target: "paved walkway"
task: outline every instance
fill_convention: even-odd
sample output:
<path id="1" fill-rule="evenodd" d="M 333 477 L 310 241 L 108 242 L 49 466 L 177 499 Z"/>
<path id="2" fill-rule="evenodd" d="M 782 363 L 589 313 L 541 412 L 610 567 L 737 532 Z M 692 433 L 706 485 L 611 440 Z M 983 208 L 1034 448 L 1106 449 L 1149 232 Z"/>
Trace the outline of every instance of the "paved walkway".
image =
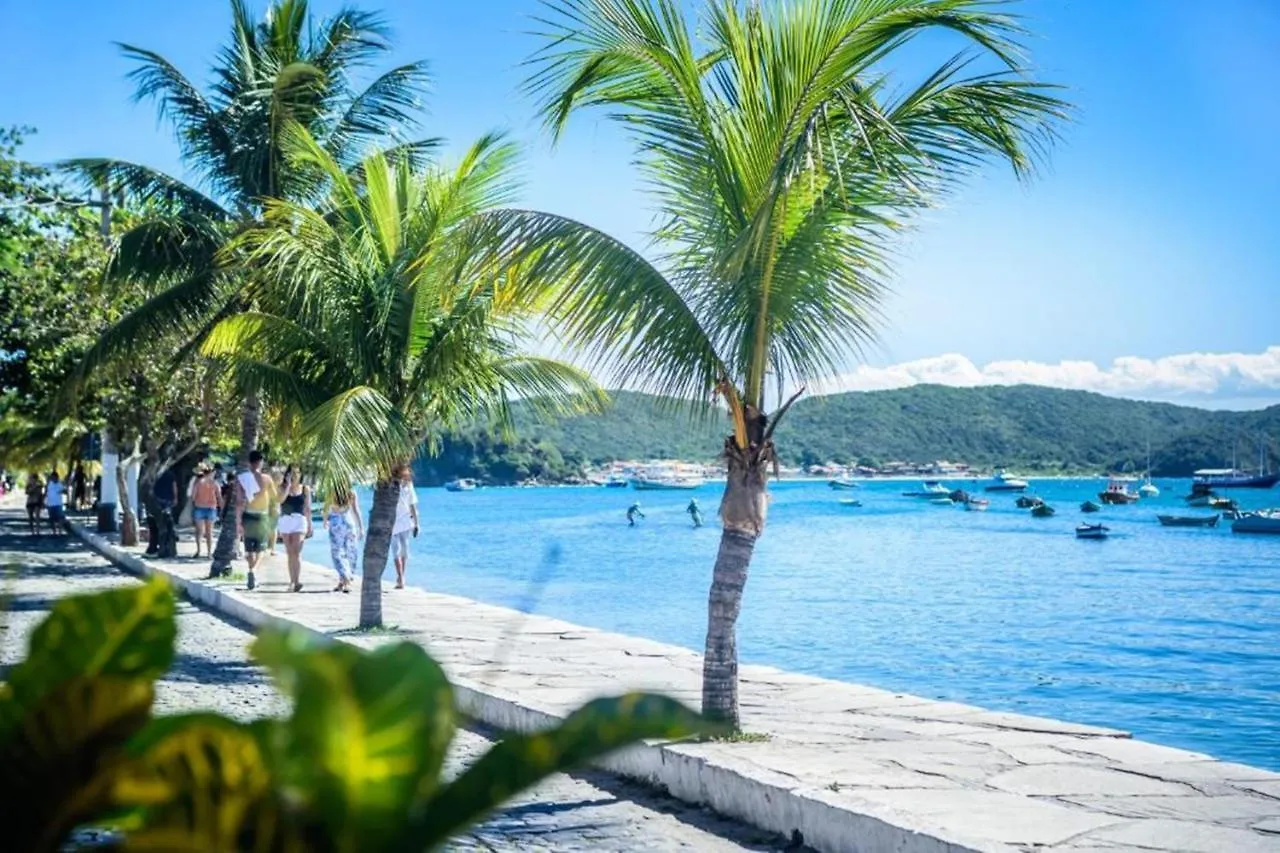
<path id="1" fill-rule="evenodd" d="M 783 845 L 777 838 L 600 771 L 553 777 L 450 846 L 450 850 L 613 851 L 710 851 L 779 850 Z M 207 709 L 242 719 L 287 713 L 289 703 L 277 693 L 265 672 L 246 658 L 251 635 L 241 626 L 185 602 L 179 604 L 178 655 L 173 669 L 158 684 L 156 707 L 167 714 Z M 59 598 L 138 582 L 74 539 L 29 538 L 12 513 L 0 513 L 0 566 L 17 566 L 17 574 L 7 581 L 8 609 L 0 615 L 0 665 L 10 665 L 23 655 L 28 634 Z M 483 754 L 491 742 L 479 732 L 459 731 L 446 772 L 455 773 Z"/>
<path id="2" fill-rule="evenodd" d="M 770 736 L 763 742 L 656 745 L 627 751 L 610 766 L 666 787 L 675 795 L 788 836 L 795 830 L 817 850 L 865 853 L 1053 851 L 1059 853 L 1182 851 L 1189 853 L 1277 853 L 1280 849 L 1280 774 L 1135 740 L 1122 732 L 932 700 L 747 665 L 741 671 L 744 728 Z M 423 643 L 446 667 L 471 711 L 491 724 L 514 727 L 538 725 L 597 695 L 639 688 L 658 690 L 696 705 L 701 661 L 692 651 L 420 590 L 386 589 L 384 611 L 392 635 Z M 250 621 L 279 618 L 364 646 L 383 639 L 353 632 L 359 596 L 328 593 L 333 574 L 312 565 L 304 568 L 305 591 L 295 595 L 284 590 L 282 557 L 257 591 L 246 592 L 241 581 L 198 581 L 208 567 L 204 561 L 147 561 L 145 569 L 162 571 L 186 584 L 189 593 Z"/>

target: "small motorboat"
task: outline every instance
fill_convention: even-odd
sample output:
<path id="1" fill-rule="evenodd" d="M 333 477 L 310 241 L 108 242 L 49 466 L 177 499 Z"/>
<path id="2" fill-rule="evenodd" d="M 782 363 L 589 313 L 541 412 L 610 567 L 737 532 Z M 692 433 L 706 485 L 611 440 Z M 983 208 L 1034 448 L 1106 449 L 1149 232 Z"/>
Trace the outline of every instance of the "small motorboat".
<path id="1" fill-rule="evenodd" d="M 990 492 L 1009 491 L 1020 492 L 1024 491 L 1029 485 L 1027 481 L 1009 475 L 1003 470 L 997 470 L 994 474 L 991 482 L 984 487 L 984 490 Z"/>
<path id="2" fill-rule="evenodd" d="M 956 502 L 948 495 L 943 495 L 931 499 L 930 502 L 935 505 L 946 506 L 951 506 Z"/>
<path id="3" fill-rule="evenodd" d="M 1040 497 L 1023 495 L 1018 497 L 1015 503 L 1018 508 L 1033 508 L 1044 503 Z"/>
<path id="4" fill-rule="evenodd" d="M 1239 507 L 1236 500 L 1224 497 L 1214 496 L 1209 498 L 1207 505 L 1210 508 L 1225 511 L 1238 511 Z"/>
<path id="5" fill-rule="evenodd" d="M 1239 533 L 1280 534 L 1280 509 L 1271 509 L 1241 514 L 1232 524 L 1232 532 Z"/>
<path id="6" fill-rule="evenodd" d="M 855 481 L 845 478 L 835 479 L 829 481 L 829 488 L 836 490 L 851 490 L 860 488 L 860 485 Z"/>
<path id="7" fill-rule="evenodd" d="M 842 506 L 849 508 L 858 508 L 862 506 L 861 501 L 854 499 L 839 499 L 838 503 Z"/>
<path id="8" fill-rule="evenodd" d="M 986 499 L 976 498 L 971 497 L 963 503 L 966 511 L 987 511 L 990 506 L 990 501 Z"/>
<path id="9" fill-rule="evenodd" d="M 454 492 L 470 491 L 475 489 L 477 484 L 475 480 L 467 478 L 458 478 L 445 483 L 444 487 L 447 491 Z"/>
<path id="10" fill-rule="evenodd" d="M 950 501 L 950 497 L 951 490 L 938 481 L 934 481 L 930 480 L 923 483 L 920 490 L 904 492 L 901 494 L 905 497 L 930 499 L 931 500 L 941 497 L 945 497 Z"/>
<path id="11" fill-rule="evenodd" d="M 1055 510 L 1043 501 L 1031 508 L 1031 516 L 1038 518 L 1046 518 L 1055 515 Z"/>
<path id="12" fill-rule="evenodd" d="M 1080 511 L 1084 513 L 1094 513 L 1101 510 L 1101 506 L 1090 500 L 1086 500 L 1080 504 Z"/>
<path id="13" fill-rule="evenodd" d="M 1111 479 L 1108 483 L 1106 489 L 1098 494 L 1099 498 L 1104 504 L 1122 505 L 1136 503 L 1142 497 L 1137 493 L 1129 489 L 1125 481 L 1118 479 Z"/>
<path id="14" fill-rule="evenodd" d="M 1171 527 L 1204 527 L 1211 528 L 1217 526 L 1220 516 L 1216 514 L 1209 516 L 1174 516 L 1161 514 L 1156 516 L 1162 526 Z"/>
<path id="15" fill-rule="evenodd" d="M 1101 524 L 1081 524 L 1076 527 L 1075 532 L 1076 537 L 1082 539 L 1106 539 L 1109 533 L 1109 528 Z"/>
<path id="16" fill-rule="evenodd" d="M 609 477 L 604 483 L 605 488 L 626 488 L 629 484 L 629 480 L 621 476 L 616 475 Z"/>
<path id="17" fill-rule="evenodd" d="M 1148 478 L 1138 489 L 1138 494 L 1143 498 L 1158 497 L 1160 494 L 1160 489 Z"/>

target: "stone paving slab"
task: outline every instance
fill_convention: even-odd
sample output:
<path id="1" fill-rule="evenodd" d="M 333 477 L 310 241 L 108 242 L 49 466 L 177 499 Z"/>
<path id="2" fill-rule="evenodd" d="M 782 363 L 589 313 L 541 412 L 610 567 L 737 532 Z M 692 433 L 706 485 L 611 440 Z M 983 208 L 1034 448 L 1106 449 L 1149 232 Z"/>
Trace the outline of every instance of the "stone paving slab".
<path id="1" fill-rule="evenodd" d="M 1136 740 L 1117 730 L 984 709 L 749 665 L 740 671 L 744 730 L 769 735 L 764 742 L 642 745 L 618 754 L 604 764 L 610 769 L 668 789 L 673 795 L 786 836 L 798 832 L 814 849 L 839 853 L 1009 853 L 1013 851 L 1280 852 L 1280 774 Z M 358 595 L 332 594 L 333 572 L 306 564 L 303 593 L 287 593 L 282 555 L 258 573 L 263 585 L 248 592 L 240 581 L 206 581 L 207 561 L 141 559 L 92 534 L 80 532 L 88 543 L 135 571 L 164 573 L 197 600 L 256 626 L 280 620 L 359 646 L 406 638 L 427 646 L 459 687 L 460 702 L 481 720 L 501 728 L 528 729 L 545 725 L 592 697 L 635 689 L 658 690 L 697 706 L 702 659 L 690 650 L 418 589 L 384 590 L 384 621 L 395 629 L 374 637 L 350 630 L 358 618 Z"/>

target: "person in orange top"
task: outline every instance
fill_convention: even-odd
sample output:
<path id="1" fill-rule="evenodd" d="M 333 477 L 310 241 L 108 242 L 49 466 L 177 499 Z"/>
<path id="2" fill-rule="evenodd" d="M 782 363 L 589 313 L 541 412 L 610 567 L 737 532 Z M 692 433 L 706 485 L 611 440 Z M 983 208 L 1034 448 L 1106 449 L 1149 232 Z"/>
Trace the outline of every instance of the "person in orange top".
<path id="1" fill-rule="evenodd" d="M 212 476 L 212 469 L 203 464 L 197 471 L 197 478 L 193 485 L 191 494 L 192 506 L 192 518 L 195 529 L 195 558 L 201 557 L 200 544 L 202 534 L 206 544 L 207 556 L 212 557 L 212 534 L 213 522 L 217 518 L 222 507 L 221 493 Z"/>

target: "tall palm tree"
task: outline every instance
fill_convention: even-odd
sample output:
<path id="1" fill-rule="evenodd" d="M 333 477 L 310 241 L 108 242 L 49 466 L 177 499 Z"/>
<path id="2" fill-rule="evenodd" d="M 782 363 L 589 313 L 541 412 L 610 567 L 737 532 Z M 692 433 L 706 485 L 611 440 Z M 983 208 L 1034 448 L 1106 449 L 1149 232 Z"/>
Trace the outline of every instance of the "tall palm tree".
<path id="1" fill-rule="evenodd" d="M 295 127 L 294 165 L 322 173 L 332 193 L 318 205 L 281 200 L 267 202 L 266 227 L 245 233 L 240 242 L 262 275 L 261 310 L 223 319 L 205 342 L 205 353 L 229 361 L 242 379 L 293 405 L 299 416 L 297 438 L 311 441 L 309 454 L 330 489 L 375 476 L 376 482 L 363 554 L 360 626 L 381 626 L 381 578 L 386 566 L 400 486 L 392 472 L 409 462 L 418 447 L 447 428 L 478 419 L 507 423 L 512 398 L 548 411 L 578 412 L 602 402 L 603 394 L 585 371 L 519 350 L 525 322 L 535 316 L 545 295 L 482 242 L 485 230 L 476 226 L 502 214 L 517 184 L 511 167 L 515 148 L 491 135 L 475 143 L 454 170 L 436 166 L 423 171 L 374 153 L 352 174 L 305 131 Z"/>
<path id="2" fill-rule="evenodd" d="M 260 20 L 255 20 L 244 0 L 230 0 L 232 29 L 213 69 L 213 84 L 204 92 L 161 55 L 136 46 L 120 45 L 125 55 L 137 64 L 132 73 L 138 100 L 155 100 L 161 117 L 172 124 L 189 182 L 132 162 L 97 157 L 64 163 L 97 186 L 107 186 L 153 208 L 155 214 L 120 238 L 106 273 L 108 281 L 141 281 L 151 288 L 150 298 L 107 332 L 86 360 L 86 370 L 109 359 L 133 354 L 138 343 L 178 331 L 186 343 L 175 355 L 179 360 L 193 354 L 208 331 L 221 319 L 248 307 L 253 272 L 226 249 L 236 235 L 260 223 L 266 198 L 308 198 L 316 192 L 315 177 L 292 167 L 281 150 L 284 128 L 294 122 L 305 126 L 339 162 L 353 166 L 370 146 L 387 147 L 390 156 L 416 161 L 435 146 L 435 140 L 402 141 L 399 134 L 415 127 L 418 99 L 427 80 L 424 62 L 395 66 L 358 91 L 351 80 L 389 50 L 386 25 L 378 15 L 348 8 L 323 21 L 313 20 L 307 0 L 274 0 Z M 245 387 L 241 417 L 240 466 L 257 444 L 263 406 L 257 388 Z M 235 527 L 223 526 L 213 558 L 213 574 L 229 571 L 235 545 Z"/>
<path id="3" fill-rule="evenodd" d="M 833 374 L 874 337 L 896 234 L 923 208 L 989 158 L 1003 159 L 1022 177 L 1030 174 L 1068 108 L 1048 87 L 1032 80 L 1022 62 L 1017 21 L 988 0 L 779 0 L 775 3 L 703 0 L 697 39 L 678 0 L 546 0 L 545 47 L 535 56 L 529 86 L 556 135 L 579 109 L 602 107 L 631 134 L 660 216 L 653 235 L 654 264 L 606 236 L 564 219 L 532 214 L 505 232 L 511 246 L 540 246 L 542 271 L 567 287 L 552 308 L 559 331 L 583 345 L 597 368 L 609 371 L 615 381 L 689 399 L 722 395 L 734 426 L 723 447 L 728 476 L 720 508 L 723 531 L 710 590 L 703 682 L 703 713 L 738 725 L 736 624 L 756 540 L 766 527 L 768 469 L 775 463 L 774 430 L 807 382 Z M 937 32 L 964 46 L 915 81 L 894 77 L 889 69 L 910 44 L 915 62 L 924 51 L 916 36 Z"/>

